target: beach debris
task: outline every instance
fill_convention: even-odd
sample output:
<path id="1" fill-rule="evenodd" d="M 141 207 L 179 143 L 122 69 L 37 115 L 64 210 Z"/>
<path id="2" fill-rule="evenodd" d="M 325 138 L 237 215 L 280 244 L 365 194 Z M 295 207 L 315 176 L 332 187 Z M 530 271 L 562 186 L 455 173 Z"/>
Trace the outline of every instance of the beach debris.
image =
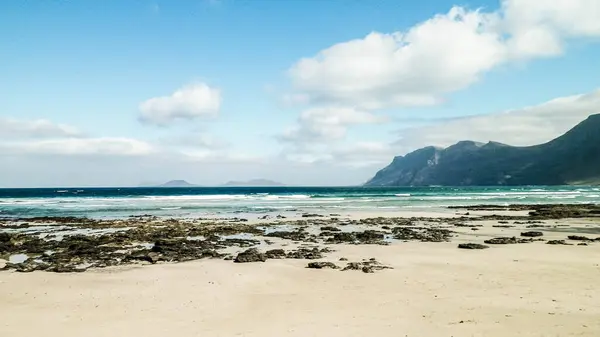
<path id="1" fill-rule="evenodd" d="M 521 233 L 521 236 L 526 237 L 539 237 L 543 236 L 543 232 L 537 231 L 526 231 Z"/>
<path id="2" fill-rule="evenodd" d="M 463 244 L 459 244 L 458 247 L 460 249 L 472 249 L 470 250 L 477 249 L 485 249 L 489 248 L 489 246 L 481 244 L 473 243 L 461 243 Z"/>
<path id="3" fill-rule="evenodd" d="M 322 269 L 326 268 L 335 269 L 339 269 L 339 267 L 333 263 L 331 262 L 310 262 L 309 264 L 308 262 L 307 268 L 314 269 Z"/>
<path id="4" fill-rule="evenodd" d="M 265 262 L 267 259 L 266 255 L 255 248 L 251 248 L 247 250 L 238 254 L 234 260 L 235 263 L 242 263 L 261 262 Z"/>

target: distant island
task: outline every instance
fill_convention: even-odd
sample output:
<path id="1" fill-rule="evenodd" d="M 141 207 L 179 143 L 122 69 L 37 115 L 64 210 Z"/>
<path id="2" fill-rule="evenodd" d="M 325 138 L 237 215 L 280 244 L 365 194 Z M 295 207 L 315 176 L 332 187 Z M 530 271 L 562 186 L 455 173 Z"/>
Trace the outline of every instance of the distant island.
<path id="1" fill-rule="evenodd" d="M 369 186 L 468 186 L 523 185 L 600 185 L 600 113 L 590 116 L 565 134 L 545 144 L 525 147 L 516 147 L 491 141 L 485 144 L 471 141 L 462 141 L 444 149 L 431 146 L 420 149 L 403 156 L 396 156 L 390 164 L 381 170 L 364 185 Z"/>
<path id="2" fill-rule="evenodd" d="M 173 180 L 157 186 L 158 187 L 194 187 L 198 185 L 191 184 L 184 180 Z"/>
<path id="3" fill-rule="evenodd" d="M 222 185 L 223 186 L 234 187 L 244 187 L 248 186 L 257 187 L 262 187 L 281 186 L 285 186 L 284 184 L 277 182 L 265 179 L 252 179 L 254 180 L 242 181 L 230 181 Z"/>

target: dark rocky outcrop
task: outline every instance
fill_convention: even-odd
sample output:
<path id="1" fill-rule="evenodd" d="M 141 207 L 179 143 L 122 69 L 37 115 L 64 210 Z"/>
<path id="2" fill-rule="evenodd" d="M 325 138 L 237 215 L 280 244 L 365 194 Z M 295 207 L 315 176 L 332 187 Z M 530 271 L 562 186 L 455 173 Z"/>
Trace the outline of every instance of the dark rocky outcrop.
<path id="1" fill-rule="evenodd" d="M 464 244 L 459 244 L 458 247 L 460 249 L 469 249 L 474 250 L 481 249 L 485 249 L 489 248 L 489 246 L 481 244 L 473 243 L 462 243 Z"/>
<path id="2" fill-rule="evenodd" d="M 485 240 L 484 243 L 489 244 L 511 244 L 528 243 L 533 242 L 533 239 L 522 239 L 514 237 L 497 237 L 499 238 L 488 239 L 490 240 Z"/>
<path id="3" fill-rule="evenodd" d="M 257 248 L 251 248 L 247 250 L 238 254 L 237 256 L 234 260 L 235 263 L 240 263 L 261 262 L 265 262 L 267 259 L 266 254 L 260 252 Z"/>
<path id="4" fill-rule="evenodd" d="M 521 234 L 520 235 L 524 237 L 539 237 L 543 236 L 543 232 L 537 231 L 528 231 L 526 232 L 521 232 Z"/>
<path id="5" fill-rule="evenodd" d="M 333 263 L 331 262 L 310 262 L 309 264 L 308 262 L 307 268 L 314 269 L 322 269 L 326 268 L 333 269 L 338 269 L 340 268 Z"/>

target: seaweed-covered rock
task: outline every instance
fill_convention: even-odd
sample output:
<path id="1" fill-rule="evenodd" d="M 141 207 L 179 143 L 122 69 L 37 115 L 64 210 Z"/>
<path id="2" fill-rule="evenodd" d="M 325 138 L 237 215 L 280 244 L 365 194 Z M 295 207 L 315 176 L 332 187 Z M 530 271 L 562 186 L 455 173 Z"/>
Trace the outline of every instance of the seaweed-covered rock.
<path id="1" fill-rule="evenodd" d="M 383 265 L 374 259 L 371 259 L 367 261 L 357 262 L 348 262 L 346 267 L 342 269 L 342 271 L 355 270 L 359 270 L 365 273 L 374 273 L 375 271 L 387 269 L 394 269 L 391 267 Z"/>
<path id="2" fill-rule="evenodd" d="M 274 249 L 267 251 L 265 254 L 268 259 L 282 259 L 286 257 L 286 254 L 285 250 L 281 249 Z"/>
<path id="3" fill-rule="evenodd" d="M 262 253 L 255 248 L 251 248 L 239 254 L 238 254 L 234 261 L 234 262 L 239 263 L 260 262 L 265 262 L 267 259 L 266 254 Z"/>
<path id="4" fill-rule="evenodd" d="M 568 243 L 564 240 L 550 240 L 546 243 L 552 245 L 573 245 Z"/>
<path id="5" fill-rule="evenodd" d="M 299 248 L 298 250 L 290 252 L 287 254 L 287 258 L 294 259 L 318 259 L 323 258 L 323 255 L 319 249 L 317 248 L 310 249 L 306 248 Z"/>
<path id="6" fill-rule="evenodd" d="M 526 237 L 539 237 L 543 236 L 543 232 L 537 231 L 528 231 L 524 232 L 521 232 L 521 236 Z"/>
<path id="7" fill-rule="evenodd" d="M 592 241 L 594 240 L 585 236 L 571 235 L 572 236 L 568 236 L 569 241 L 570 240 L 577 241 Z"/>
<path id="8" fill-rule="evenodd" d="M 458 248 L 463 249 L 472 249 L 470 250 L 477 249 L 485 249 L 489 248 L 489 246 L 481 244 L 473 243 L 463 243 L 458 245 Z"/>
<path id="9" fill-rule="evenodd" d="M 485 240 L 484 243 L 489 244 L 510 244 L 529 243 L 534 241 L 531 239 L 521 239 L 514 237 L 496 237 L 498 238 L 488 239 L 490 240 Z"/>
<path id="10" fill-rule="evenodd" d="M 446 229 L 436 228 L 428 228 L 406 227 L 396 227 L 391 230 L 395 239 L 401 240 L 412 241 L 412 240 L 424 242 L 445 242 L 449 241 L 452 236 L 452 231 Z"/>
<path id="11" fill-rule="evenodd" d="M 331 262 L 310 262 L 309 264 L 308 262 L 307 268 L 316 269 L 321 269 L 328 268 L 332 269 L 336 269 L 340 268 L 333 263 Z"/>

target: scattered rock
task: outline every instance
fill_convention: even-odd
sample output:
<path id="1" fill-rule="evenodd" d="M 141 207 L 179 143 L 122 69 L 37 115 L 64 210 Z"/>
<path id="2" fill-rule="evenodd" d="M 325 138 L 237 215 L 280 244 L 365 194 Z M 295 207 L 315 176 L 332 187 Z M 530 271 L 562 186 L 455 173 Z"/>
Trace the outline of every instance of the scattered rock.
<path id="1" fill-rule="evenodd" d="M 285 250 L 281 249 L 274 249 L 266 252 L 265 254 L 268 259 L 282 259 L 286 257 L 286 253 Z"/>
<path id="2" fill-rule="evenodd" d="M 376 271 L 386 269 L 394 269 L 391 267 L 380 264 L 376 259 L 371 259 L 367 261 L 357 262 L 349 262 L 346 267 L 342 269 L 342 271 L 353 270 L 359 270 L 365 273 L 373 273 Z"/>
<path id="3" fill-rule="evenodd" d="M 473 243 L 464 243 L 458 245 L 458 248 L 463 249 L 485 249 L 489 248 L 489 246 L 481 244 Z"/>
<path id="4" fill-rule="evenodd" d="M 490 240 L 485 240 L 484 243 L 489 244 L 510 244 L 529 243 L 534 241 L 531 239 L 521 239 L 514 237 L 496 237 L 498 238 L 488 239 Z"/>
<path id="5" fill-rule="evenodd" d="M 309 249 L 307 248 L 299 248 L 298 250 L 290 252 L 287 254 L 287 258 L 296 259 L 318 259 L 323 258 L 323 255 L 318 248 Z"/>
<path id="6" fill-rule="evenodd" d="M 234 261 L 234 262 L 239 263 L 260 262 L 265 262 L 267 259 L 266 255 L 262 253 L 255 248 L 251 248 L 239 254 L 238 254 Z"/>
<path id="7" fill-rule="evenodd" d="M 340 268 L 333 263 L 331 262 L 310 262 L 309 264 L 308 262 L 307 268 L 316 269 L 322 269 L 327 268 L 334 269 L 338 269 Z"/>
<path id="8" fill-rule="evenodd" d="M 568 236 L 569 241 L 570 240 L 577 241 L 593 241 L 593 239 L 584 236 L 570 235 L 572 236 Z"/>
<path id="9" fill-rule="evenodd" d="M 550 240 L 546 243 L 552 245 L 573 245 L 568 243 L 564 240 Z"/>
<path id="10" fill-rule="evenodd" d="M 529 231 L 525 232 L 521 232 L 521 236 L 526 237 L 539 237 L 543 236 L 543 232 L 537 231 Z"/>

